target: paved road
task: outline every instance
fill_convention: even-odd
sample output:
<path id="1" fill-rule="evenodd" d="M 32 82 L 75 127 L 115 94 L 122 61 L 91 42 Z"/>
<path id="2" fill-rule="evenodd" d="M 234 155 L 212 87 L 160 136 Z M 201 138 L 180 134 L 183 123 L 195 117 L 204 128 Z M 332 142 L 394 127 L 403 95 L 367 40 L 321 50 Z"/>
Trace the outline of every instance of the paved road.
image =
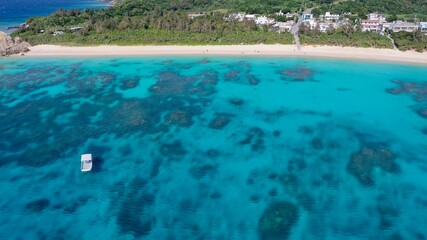
<path id="1" fill-rule="evenodd" d="M 292 30 L 291 31 L 294 37 L 294 40 L 296 44 L 298 50 L 302 49 L 301 48 L 301 46 L 299 36 L 299 28 L 302 23 L 302 16 L 300 15 L 298 15 L 298 21 L 292 26 Z"/>
<path id="2" fill-rule="evenodd" d="M 303 15 L 298 15 L 298 21 L 292 26 L 292 30 L 291 31 L 294 37 L 294 40 L 296 44 L 298 50 L 302 49 L 301 48 L 300 40 L 299 35 L 299 29 L 302 23 L 302 16 L 305 14 L 310 14 L 313 8 L 308 8 L 310 9 L 306 9 L 303 13 Z"/>

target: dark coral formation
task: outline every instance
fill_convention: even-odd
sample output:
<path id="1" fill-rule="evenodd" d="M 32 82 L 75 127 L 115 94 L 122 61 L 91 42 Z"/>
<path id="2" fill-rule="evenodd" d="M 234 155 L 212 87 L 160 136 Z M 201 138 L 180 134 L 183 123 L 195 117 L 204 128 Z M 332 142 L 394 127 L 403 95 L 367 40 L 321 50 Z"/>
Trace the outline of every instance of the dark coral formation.
<path id="1" fill-rule="evenodd" d="M 218 73 L 214 71 L 207 71 L 187 77 L 183 77 L 171 70 L 159 74 L 156 83 L 151 86 L 149 97 L 124 99 L 120 94 L 113 92 L 118 88 L 127 89 L 135 87 L 139 84 L 139 78 L 128 78 L 122 81 L 115 74 L 104 72 L 97 72 L 87 71 L 81 63 L 75 64 L 65 70 L 62 66 L 48 63 L 14 74 L 6 74 L 0 75 L 0 89 L 2 93 L 2 104 L 0 104 L 0 116 L 3 122 L 0 126 L 0 136 L 8 141 L 0 144 L 0 152 L 4 150 L 12 153 L 1 159 L 0 163 L 13 162 L 23 165 L 39 167 L 81 151 L 81 144 L 91 138 L 95 139 L 106 133 L 117 136 L 155 134 L 166 132 L 173 126 L 186 127 L 193 125 L 193 118 L 203 113 L 202 109 L 209 104 L 210 96 L 216 92 L 216 85 L 218 81 Z M 47 91 L 35 91 L 42 88 L 60 86 L 66 88 L 55 96 Z M 10 107 L 3 104 L 18 102 Z"/>
<path id="2" fill-rule="evenodd" d="M 209 128 L 216 129 L 222 129 L 229 124 L 232 120 L 233 114 L 221 113 L 217 113 L 215 118 L 209 123 Z"/>
<path id="3" fill-rule="evenodd" d="M 377 204 L 376 209 L 378 213 L 379 217 L 379 229 L 382 231 L 388 231 L 393 230 L 393 228 L 396 224 L 399 217 L 400 216 L 401 206 L 398 202 L 397 204 L 395 197 L 391 196 L 387 194 L 381 194 L 376 198 Z"/>
<path id="4" fill-rule="evenodd" d="M 393 94 L 397 95 L 400 94 L 410 94 L 414 99 L 415 100 L 419 102 L 426 101 L 427 99 L 427 82 L 422 82 L 418 83 L 412 82 L 408 82 L 397 80 L 392 80 L 392 82 L 398 85 L 398 86 L 399 87 L 386 89 L 387 92 Z"/>
<path id="5" fill-rule="evenodd" d="M 249 145 L 251 146 L 251 150 L 257 152 L 261 152 L 265 150 L 265 144 L 264 139 L 263 139 L 265 134 L 263 130 L 262 129 L 257 127 L 250 128 L 246 135 L 245 139 L 239 142 L 242 145 Z"/>
<path id="6" fill-rule="evenodd" d="M 29 210 L 29 211 L 37 213 L 42 211 L 48 207 L 50 206 L 50 201 L 47 199 L 39 199 L 30 202 L 25 205 L 25 209 Z"/>
<path id="7" fill-rule="evenodd" d="M 229 103 L 236 106 L 240 106 L 244 104 L 244 100 L 243 100 L 239 98 L 233 98 L 229 100 Z"/>
<path id="8" fill-rule="evenodd" d="M 395 162 L 396 157 L 394 153 L 387 149 L 384 145 L 380 144 L 365 144 L 359 152 L 352 154 L 351 158 L 347 167 L 347 171 L 355 177 L 362 185 L 367 186 L 372 186 L 375 184 L 375 180 L 373 178 L 373 172 L 374 168 L 379 168 L 386 172 L 393 173 L 400 173 L 400 168 Z"/>
<path id="9" fill-rule="evenodd" d="M 160 147 L 160 153 L 165 157 L 166 157 L 171 160 L 178 160 L 185 156 L 187 152 L 183 146 L 182 142 L 181 142 L 177 140 L 171 143 L 163 144 Z"/>
<path id="10" fill-rule="evenodd" d="M 210 149 L 206 151 L 206 156 L 210 158 L 216 158 L 220 156 L 220 152 L 218 150 L 214 149 Z"/>
<path id="11" fill-rule="evenodd" d="M 427 119 L 427 82 L 408 82 L 396 80 L 391 81 L 399 86 L 399 87 L 386 89 L 387 92 L 395 95 L 404 94 L 411 95 L 414 100 L 416 103 L 412 108 L 414 112 L 415 112 L 420 116 Z"/>
<path id="12" fill-rule="evenodd" d="M 317 150 L 323 149 L 323 144 L 321 139 L 317 137 L 316 137 L 312 139 L 311 143 L 313 148 Z"/>
<path id="13" fill-rule="evenodd" d="M 297 67 L 296 67 L 284 70 L 280 73 L 284 76 L 284 80 L 291 81 L 300 82 L 310 80 L 312 80 L 312 76 L 314 73 L 315 72 L 311 69 L 303 66 L 299 66 Z"/>
<path id="14" fill-rule="evenodd" d="M 211 177 L 215 175 L 217 171 L 217 166 L 212 164 L 203 164 L 205 165 L 200 165 L 192 166 L 189 170 L 190 175 L 194 178 L 199 180 L 205 177 Z"/>
<path id="15" fill-rule="evenodd" d="M 147 180 L 139 177 L 135 177 L 132 181 L 127 188 L 127 192 L 120 195 L 124 195 L 119 198 L 122 202 L 118 211 L 116 218 L 116 222 L 119 228 L 122 233 L 129 233 L 139 238 L 149 234 L 152 228 L 156 221 L 156 219 L 150 212 L 150 207 L 154 204 L 155 200 L 155 196 L 146 189 L 147 184 Z"/>
<path id="16" fill-rule="evenodd" d="M 227 65 L 227 67 L 231 70 L 225 74 L 224 77 L 225 80 L 228 81 L 240 84 L 258 85 L 260 81 L 259 79 L 254 76 L 251 72 L 251 66 L 246 62 L 241 61 L 243 62 L 238 62 L 237 64 L 231 65 Z"/>
<path id="17" fill-rule="evenodd" d="M 138 77 L 130 77 L 132 78 L 128 78 L 122 81 L 122 84 L 120 85 L 120 89 L 125 90 L 134 88 L 138 86 L 139 82 L 140 81 Z"/>
<path id="18" fill-rule="evenodd" d="M 427 119 L 427 107 L 424 107 L 420 108 L 416 107 L 414 111 L 419 115 L 422 117 Z"/>
<path id="19" fill-rule="evenodd" d="M 183 127 L 187 127 L 192 125 L 193 121 L 192 122 L 192 117 L 193 117 L 189 112 L 180 110 L 174 110 L 170 112 L 169 112 L 166 117 L 165 120 L 165 124 L 168 125 L 177 125 Z"/>
<path id="20" fill-rule="evenodd" d="M 291 233 L 294 226 L 298 220 L 299 216 L 299 211 L 296 205 L 290 202 L 285 201 L 272 204 L 265 210 L 260 219 L 258 223 L 258 228 L 260 239 L 279 240 L 287 239 Z"/>

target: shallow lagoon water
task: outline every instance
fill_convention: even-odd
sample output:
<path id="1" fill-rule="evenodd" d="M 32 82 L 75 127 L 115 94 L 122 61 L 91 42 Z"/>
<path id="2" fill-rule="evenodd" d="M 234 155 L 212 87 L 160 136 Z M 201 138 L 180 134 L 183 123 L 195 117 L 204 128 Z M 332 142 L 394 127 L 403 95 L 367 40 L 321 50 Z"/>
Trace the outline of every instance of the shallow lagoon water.
<path id="1" fill-rule="evenodd" d="M 301 58 L 149 57 L 145 58 L 39 59 L 0 59 L 0 66 L 0 215 L 0 239 L 310 239 L 422 239 L 427 237 L 425 226 L 427 217 L 427 68 L 422 66 Z M 80 173 L 80 154 L 90 152 L 95 156 L 93 172 Z"/>

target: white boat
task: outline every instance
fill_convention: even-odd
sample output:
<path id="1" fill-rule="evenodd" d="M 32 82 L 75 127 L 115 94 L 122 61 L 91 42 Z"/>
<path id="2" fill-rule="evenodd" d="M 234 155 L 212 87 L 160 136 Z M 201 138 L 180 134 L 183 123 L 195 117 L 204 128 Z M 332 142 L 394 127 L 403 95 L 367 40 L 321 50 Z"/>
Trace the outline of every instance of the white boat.
<path id="1" fill-rule="evenodd" d="M 81 156 L 81 171 L 84 172 L 91 171 L 92 167 L 92 154 L 84 154 L 82 155 Z"/>

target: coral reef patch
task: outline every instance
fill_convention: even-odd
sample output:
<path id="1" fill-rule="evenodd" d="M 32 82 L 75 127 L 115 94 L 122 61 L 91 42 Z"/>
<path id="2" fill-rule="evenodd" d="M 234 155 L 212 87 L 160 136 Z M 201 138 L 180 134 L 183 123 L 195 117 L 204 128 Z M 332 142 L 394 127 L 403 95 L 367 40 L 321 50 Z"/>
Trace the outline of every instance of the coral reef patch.
<path id="1" fill-rule="evenodd" d="M 388 149 L 382 144 L 364 144 L 359 152 L 352 154 L 351 158 L 347 167 L 347 171 L 357 179 L 362 185 L 367 186 L 373 186 L 375 182 L 373 175 L 374 168 L 379 168 L 386 172 L 395 174 L 400 172 L 400 168 L 395 161 L 396 155 Z"/>
<path id="2" fill-rule="evenodd" d="M 299 215 L 299 211 L 296 205 L 290 202 L 285 201 L 272 204 L 265 210 L 260 219 L 258 225 L 260 239 L 267 239 L 272 240 L 287 239 L 291 233 L 292 229 L 298 220 Z"/>

